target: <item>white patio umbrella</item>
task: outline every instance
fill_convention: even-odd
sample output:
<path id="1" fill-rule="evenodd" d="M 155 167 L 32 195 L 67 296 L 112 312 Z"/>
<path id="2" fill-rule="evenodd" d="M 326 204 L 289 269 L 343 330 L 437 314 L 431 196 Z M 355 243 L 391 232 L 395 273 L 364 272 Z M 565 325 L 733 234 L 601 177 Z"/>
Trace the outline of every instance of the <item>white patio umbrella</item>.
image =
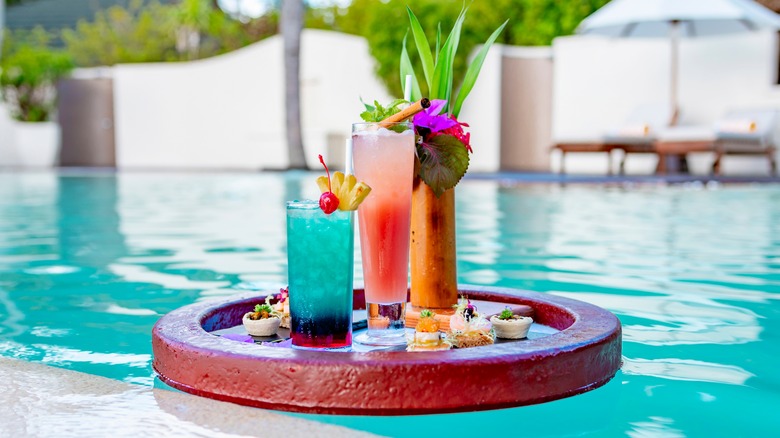
<path id="1" fill-rule="evenodd" d="M 679 42 L 680 37 L 702 37 L 754 31 L 764 29 L 780 29 L 780 15 L 751 0 L 613 0 L 583 20 L 577 29 L 577 33 L 585 35 L 599 35 L 617 37 L 662 37 L 669 38 L 671 46 L 671 64 L 670 101 L 677 112 L 678 82 Z"/>

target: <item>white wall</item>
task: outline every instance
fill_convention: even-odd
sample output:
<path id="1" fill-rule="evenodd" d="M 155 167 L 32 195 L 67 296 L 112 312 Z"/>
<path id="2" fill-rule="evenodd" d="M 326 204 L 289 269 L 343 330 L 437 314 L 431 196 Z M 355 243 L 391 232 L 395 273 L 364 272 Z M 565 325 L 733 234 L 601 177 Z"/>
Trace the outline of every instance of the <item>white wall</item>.
<path id="1" fill-rule="evenodd" d="M 130 64 L 116 66 L 114 70 L 117 164 L 119 168 L 260 169 L 287 167 L 283 100 L 284 96 L 282 39 L 273 37 L 247 47 L 212 59 L 181 63 Z M 364 38 L 326 31 L 304 30 L 301 57 L 302 117 L 304 139 L 309 166 L 316 166 L 316 155 L 322 153 L 327 159 L 326 137 L 330 134 L 343 137 L 349 136 L 352 123 L 357 122 L 363 109 L 359 100 L 389 102 L 391 98 L 374 74 L 375 65 Z M 470 171 L 493 171 L 499 168 L 501 72 L 501 48 L 496 46 L 486 59 L 482 73 L 461 113 L 461 119 L 471 124 L 473 151 Z"/>
<path id="2" fill-rule="evenodd" d="M 600 134 L 620 123 L 632 109 L 643 103 L 669 101 L 670 43 L 664 39 L 626 39 L 574 36 L 558 38 L 553 43 L 554 57 L 553 131 L 554 139 L 581 139 L 598 138 Z M 777 70 L 777 34 L 772 32 L 717 37 L 682 39 L 680 47 L 679 86 L 680 125 L 710 125 L 729 109 L 780 107 L 780 87 L 775 85 Z M 594 154 L 572 154 L 567 157 L 567 170 L 573 172 L 604 172 L 607 158 Z M 758 158 L 727 157 L 722 167 L 725 173 L 766 172 L 766 160 Z M 628 172 L 651 173 L 656 159 L 648 155 L 632 155 L 627 163 Z M 708 165 L 701 165 L 702 160 L 711 161 L 711 157 L 700 157 L 694 169 L 706 170 Z"/>
<path id="3" fill-rule="evenodd" d="M 123 65 L 114 68 L 117 163 L 118 168 L 223 168 L 246 169 L 281 168 L 287 165 L 283 99 L 284 95 L 282 40 L 276 36 L 228 54 L 196 62 Z M 314 166 L 318 152 L 327 156 L 326 134 L 336 133 L 347 137 L 362 108 L 360 99 L 388 101 L 387 93 L 373 74 L 374 66 L 365 39 L 333 32 L 305 30 L 302 37 L 301 70 L 302 102 L 302 120 L 307 159 Z"/>
<path id="4" fill-rule="evenodd" d="M 471 143 L 473 151 L 470 158 L 469 171 L 480 172 L 498 171 L 500 165 L 501 117 L 502 54 L 505 48 L 500 45 L 495 45 L 490 49 L 474 87 L 465 102 L 459 116 L 459 120 L 470 125 L 468 130 L 471 134 Z M 482 46 L 476 46 L 470 58 L 471 60 Z"/>

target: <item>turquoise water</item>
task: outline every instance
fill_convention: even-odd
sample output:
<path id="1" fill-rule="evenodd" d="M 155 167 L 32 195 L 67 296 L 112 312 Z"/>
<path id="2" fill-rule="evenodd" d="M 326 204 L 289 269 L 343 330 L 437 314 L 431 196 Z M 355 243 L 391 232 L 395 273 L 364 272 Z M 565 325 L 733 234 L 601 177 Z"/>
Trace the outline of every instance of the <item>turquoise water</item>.
<path id="1" fill-rule="evenodd" d="M 536 406 L 475 413 L 387 418 L 303 416 L 387 435 L 444 434 L 458 436 L 493 433 L 542 436 L 776 436 L 780 430 L 780 373 L 776 372 L 780 351 L 780 185 L 642 185 L 606 186 L 506 185 L 493 181 L 464 181 L 458 188 L 459 274 L 461 282 L 522 288 L 566 296 L 597 304 L 614 312 L 624 325 L 624 367 L 608 385 L 586 394 Z M 186 304 L 260 287 L 273 290 L 286 283 L 285 200 L 317 196 L 314 175 L 272 175 L 130 174 L 82 177 L 33 174 L 0 174 L 0 354 L 152 386 L 150 330 L 162 314 Z"/>

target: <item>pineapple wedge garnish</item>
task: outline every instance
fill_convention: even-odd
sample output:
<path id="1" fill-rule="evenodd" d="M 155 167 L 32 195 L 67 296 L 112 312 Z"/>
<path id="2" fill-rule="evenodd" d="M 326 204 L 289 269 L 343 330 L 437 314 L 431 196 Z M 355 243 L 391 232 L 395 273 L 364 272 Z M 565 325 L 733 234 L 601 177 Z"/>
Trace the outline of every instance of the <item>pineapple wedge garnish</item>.
<path id="1" fill-rule="evenodd" d="M 371 188 L 366 184 L 362 182 L 358 182 L 354 175 L 345 175 L 341 172 L 336 172 L 332 175 L 331 184 L 332 192 L 338 197 L 339 201 L 338 209 L 344 211 L 352 211 L 357 210 L 359 206 L 370 192 Z M 322 193 L 329 191 L 327 176 L 321 176 L 317 178 L 317 183 Z"/>

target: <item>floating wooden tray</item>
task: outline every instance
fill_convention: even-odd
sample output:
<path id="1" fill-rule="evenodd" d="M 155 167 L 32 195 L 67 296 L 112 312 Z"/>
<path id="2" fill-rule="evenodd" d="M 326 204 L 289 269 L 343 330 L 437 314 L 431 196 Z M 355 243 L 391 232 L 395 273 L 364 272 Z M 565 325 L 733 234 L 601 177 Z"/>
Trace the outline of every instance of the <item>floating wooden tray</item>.
<path id="1" fill-rule="evenodd" d="M 552 295 L 509 289 L 461 286 L 461 291 L 473 299 L 503 306 L 522 305 L 532 307 L 536 323 L 553 328 L 553 334 L 517 342 L 503 342 L 487 346 L 438 352 L 377 351 L 363 352 L 308 351 L 268 347 L 225 339 L 211 333 L 240 325 L 243 314 L 256 303 L 264 299 L 265 293 L 251 293 L 223 302 L 197 303 L 174 311 L 160 319 L 153 329 L 153 367 L 164 382 L 186 392 L 235 403 L 271 409 L 313 413 L 377 415 L 402 415 L 494 409 L 545 402 L 585 392 L 603 385 L 615 375 L 621 364 L 621 327 L 617 318 L 608 311 L 586 303 Z M 355 310 L 366 309 L 363 289 L 355 289 Z"/>

